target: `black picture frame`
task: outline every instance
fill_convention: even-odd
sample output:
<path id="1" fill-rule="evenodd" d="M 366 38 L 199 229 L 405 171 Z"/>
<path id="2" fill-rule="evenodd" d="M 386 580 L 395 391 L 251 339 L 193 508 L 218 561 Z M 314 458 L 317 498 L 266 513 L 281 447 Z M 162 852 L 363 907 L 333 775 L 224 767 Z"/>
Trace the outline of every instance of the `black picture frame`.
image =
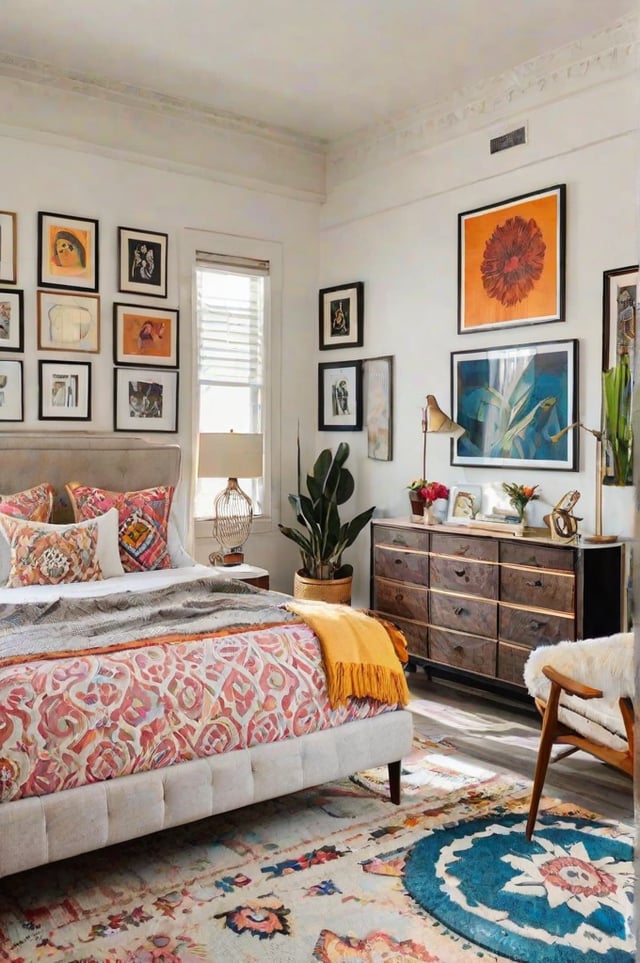
<path id="1" fill-rule="evenodd" d="M 350 347 L 359 347 L 363 345 L 364 301 L 364 282 L 352 282 L 319 290 L 319 350 L 326 350 Z"/>
<path id="2" fill-rule="evenodd" d="M 0 422 L 24 422 L 24 393 L 23 364 L 22 360 L 6 360 L 0 358 Z"/>
<path id="3" fill-rule="evenodd" d="M 458 334 L 565 321 L 566 184 L 558 184 L 458 214 Z"/>
<path id="4" fill-rule="evenodd" d="M 17 280 L 17 216 L 16 212 L 0 211 L 0 283 L 16 284 Z"/>
<path id="5" fill-rule="evenodd" d="M 80 290 L 97 292 L 99 288 L 99 223 L 97 219 L 79 217 L 49 212 L 38 212 L 38 286 L 46 288 Z"/>
<path id="6" fill-rule="evenodd" d="M 76 362 L 41 359 L 38 363 L 39 404 L 38 419 L 42 421 L 90 421 L 92 409 L 92 362 Z"/>
<path id="7" fill-rule="evenodd" d="M 604 372 L 617 363 L 623 353 L 628 354 L 632 373 L 634 372 L 634 363 L 636 320 L 639 290 L 639 264 L 603 271 L 603 351 L 602 368 Z"/>
<path id="8" fill-rule="evenodd" d="M 119 226 L 118 231 L 118 291 L 125 293 L 130 293 L 158 298 L 167 298 L 168 233 L 164 233 Z"/>
<path id="9" fill-rule="evenodd" d="M 114 372 L 114 431 L 144 433 L 151 432 L 174 433 L 178 432 L 179 374 L 178 369 L 139 367 L 115 367 Z"/>
<path id="10" fill-rule="evenodd" d="M 114 302 L 113 309 L 113 360 L 115 365 L 119 366 L 144 367 L 142 366 L 176 368 L 179 364 L 179 310 L 162 307 L 152 307 Z"/>
<path id="11" fill-rule="evenodd" d="M 8 289 L 2 288 L 0 292 L 0 351 L 7 352 L 22 352 L 24 348 L 24 290 L 14 288 Z"/>
<path id="12" fill-rule="evenodd" d="M 452 442 L 451 464 L 469 467 L 577 471 L 578 467 L 578 427 L 566 429 L 578 421 L 578 339 L 560 340 L 456 352 L 451 353 L 452 418 L 466 430 L 464 435 Z"/>
<path id="13" fill-rule="evenodd" d="M 323 431 L 362 431 L 363 419 L 362 384 L 363 364 L 361 360 L 324 363 L 318 364 L 318 430 Z"/>

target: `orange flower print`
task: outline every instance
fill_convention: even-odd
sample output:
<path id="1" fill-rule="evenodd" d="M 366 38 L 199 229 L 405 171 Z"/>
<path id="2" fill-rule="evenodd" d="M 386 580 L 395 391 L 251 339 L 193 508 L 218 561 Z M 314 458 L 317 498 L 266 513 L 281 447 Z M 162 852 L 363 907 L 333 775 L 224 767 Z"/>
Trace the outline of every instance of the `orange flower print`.
<path id="1" fill-rule="evenodd" d="M 527 297 L 542 274 L 546 249 L 541 230 L 533 218 L 526 220 L 519 216 L 507 218 L 505 223 L 497 226 L 485 246 L 481 267 L 482 282 L 488 296 L 497 300 L 505 306 L 511 306 L 522 301 Z"/>

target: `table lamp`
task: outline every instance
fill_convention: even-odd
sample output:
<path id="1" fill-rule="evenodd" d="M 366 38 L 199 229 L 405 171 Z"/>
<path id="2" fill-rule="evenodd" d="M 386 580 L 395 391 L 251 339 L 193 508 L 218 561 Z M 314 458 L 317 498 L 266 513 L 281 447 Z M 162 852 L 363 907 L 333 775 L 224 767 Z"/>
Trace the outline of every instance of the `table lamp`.
<path id="1" fill-rule="evenodd" d="M 426 396 L 426 407 L 422 409 L 423 452 L 422 457 L 422 479 L 427 482 L 426 466 L 427 433 L 438 433 L 451 436 L 455 439 L 459 438 L 465 433 L 465 429 L 453 420 L 441 410 L 434 395 L 430 394 Z"/>
<path id="2" fill-rule="evenodd" d="M 260 477 L 263 472 L 263 436 L 257 433 L 238 433 L 231 431 L 226 433 L 204 433 L 199 435 L 198 477 L 219 478 L 227 476 L 228 480 L 226 488 L 215 497 L 213 504 L 213 536 L 220 544 L 221 552 L 210 555 L 210 562 L 221 561 L 224 566 L 240 565 L 244 560 L 243 546 L 250 534 L 253 514 L 252 499 L 239 487 L 238 478 Z"/>
<path id="3" fill-rule="evenodd" d="M 595 515 L 595 532 L 593 536 L 586 537 L 585 541 L 596 543 L 609 543 L 617 541 L 617 535 L 607 535 L 602 533 L 602 443 L 603 431 L 589 428 L 578 420 L 568 425 L 555 434 L 550 436 L 550 441 L 555 444 L 566 434 L 571 430 L 577 427 L 591 434 L 596 440 L 596 469 L 595 492 L 596 496 Z"/>

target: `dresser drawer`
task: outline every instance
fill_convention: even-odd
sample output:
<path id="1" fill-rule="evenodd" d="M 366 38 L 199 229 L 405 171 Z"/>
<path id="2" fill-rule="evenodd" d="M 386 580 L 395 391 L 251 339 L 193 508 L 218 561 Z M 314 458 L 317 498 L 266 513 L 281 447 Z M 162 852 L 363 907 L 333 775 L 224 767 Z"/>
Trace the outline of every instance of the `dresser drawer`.
<path id="1" fill-rule="evenodd" d="M 379 612 L 424 622 L 428 622 L 428 588 L 409 584 L 402 584 L 382 578 L 376 576 L 374 583 L 373 608 Z"/>
<path id="2" fill-rule="evenodd" d="M 445 593 L 431 589 L 429 604 L 429 619 L 430 625 L 454 629 L 461 632 L 468 632 L 479 635 L 488 636 L 496 640 L 498 632 L 498 606 L 497 602 L 465 596 Z"/>
<path id="3" fill-rule="evenodd" d="M 517 685 L 524 688 L 524 681 L 523 676 L 524 666 L 530 653 L 530 649 L 504 642 L 498 642 L 498 649 L 497 677 L 502 681 Z"/>
<path id="4" fill-rule="evenodd" d="M 393 624 L 404 633 L 407 643 L 409 655 L 424 659 L 428 658 L 428 627 L 425 623 L 411 621 L 394 616 L 393 619 Z"/>
<path id="5" fill-rule="evenodd" d="M 438 533 L 431 536 L 431 552 L 438 554 L 473 559 L 497 562 L 499 555 L 497 541 L 478 537 L 469 536 L 464 533 L 462 535 Z"/>
<path id="6" fill-rule="evenodd" d="M 432 554 L 430 564 L 430 583 L 432 587 L 445 590 L 456 591 L 491 599 L 498 599 L 499 575 L 499 570 L 497 565 L 472 559 L 444 557 Z"/>
<path id="7" fill-rule="evenodd" d="M 502 565 L 500 577 L 500 599 L 505 602 L 543 608 L 566 613 L 573 613 L 575 598 L 575 579 L 573 574 L 556 571 L 540 570 Z"/>
<path id="8" fill-rule="evenodd" d="M 575 639 L 575 620 L 567 616 L 536 610 L 529 610 L 518 607 L 512 607 L 500 604 L 499 609 L 499 634 L 500 640 L 510 641 L 528 648 L 533 648 L 546 644 L 554 644 L 560 641 Z"/>
<path id="9" fill-rule="evenodd" d="M 426 586 L 428 581 L 429 557 L 427 553 L 420 553 L 406 549 L 402 549 L 376 545 L 374 551 L 374 562 L 376 574 L 384 578 L 405 582 L 414 583 Z"/>
<path id="10" fill-rule="evenodd" d="M 429 654 L 430 660 L 449 666 L 485 675 L 491 677 L 495 677 L 497 642 L 490 640 L 476 637 L 443 629 L 431 627 L 429 633 Z"/>
<path id="11" fill-rule="evenodd" d="M 375 525 L 372 530 L 373 541 L 376 546 L 381 545 L 413 549 L 426 552 L 429 547 L 429 534 L 426 530 L 414 529 L 404 529 Z"/>
<path id="12" fill-rule="evenodd" d="M 536 568 L 561 570 L 571 572 L 574 568 L 574 551 L 542 545 L 519 540 L 505 541 L 501 543 L 500 559 L 502 563 L 520 565 Z"/>

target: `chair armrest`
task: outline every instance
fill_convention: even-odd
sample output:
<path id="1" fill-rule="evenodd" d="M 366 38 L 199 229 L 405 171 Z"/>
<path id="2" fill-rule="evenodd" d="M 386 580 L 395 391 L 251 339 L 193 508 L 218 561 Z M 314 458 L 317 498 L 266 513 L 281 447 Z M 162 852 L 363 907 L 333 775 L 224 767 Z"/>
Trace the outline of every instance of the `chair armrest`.
<path id="1" fill-rule="evenodd" d="M 556 671 L 551 665 L 546 665 L 542 667 L 542 672 L 552 683 L 556 683 L 566 693 L 583 699 L 602 698 L 604 693 L 599 689 L 590 687 Z"/>

